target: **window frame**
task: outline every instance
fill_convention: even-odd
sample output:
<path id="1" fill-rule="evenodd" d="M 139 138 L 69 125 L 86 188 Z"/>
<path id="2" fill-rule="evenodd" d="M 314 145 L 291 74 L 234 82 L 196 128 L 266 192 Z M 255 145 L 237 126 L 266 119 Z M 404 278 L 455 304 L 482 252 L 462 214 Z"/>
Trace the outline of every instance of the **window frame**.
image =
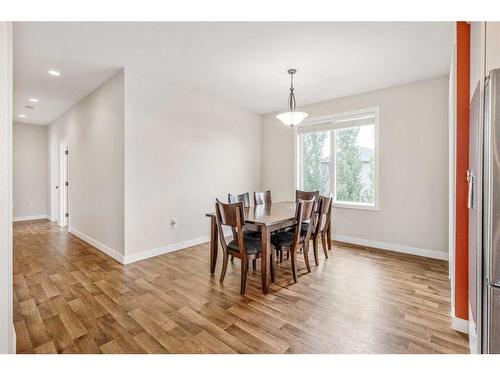
<path id="1" fill-rule="evenodd" d="M 348 202 L 336 201 L 336 180 L 336 175 L 335 166 L 336 168 L 335 134 L 334 129 L 330 130 L 330 181 L 331 193 L 333 198 L 332 203 L 333 207 L 339 208 L 380 211 L 380 107 L 368 107 L 368 108 L 314 117 L 309 118 L 298 126 L 294 127 L 294 185 L 296 189 L 302 190 L 303 169 L 302 150 L 303 134 L 298 134 L 298 129 L 331 121 L 368 114 L 374 114 L 374 129 L 375 155 L 374 159 L 375 165 L 374 200 L 374 204 L 370 205 L 365 203 Z M 342 127 L 340 124 L 336 129 L 350 128 L 348 126 Z"/>

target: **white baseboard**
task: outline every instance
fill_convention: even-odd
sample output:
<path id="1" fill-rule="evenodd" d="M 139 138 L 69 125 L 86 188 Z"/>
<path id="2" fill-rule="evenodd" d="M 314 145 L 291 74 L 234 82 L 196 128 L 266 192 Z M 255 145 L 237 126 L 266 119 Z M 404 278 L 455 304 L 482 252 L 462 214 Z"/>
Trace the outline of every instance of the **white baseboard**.
<path id="1" fill-rule="evenodd" d="M 113 249 L 105 245 L 85 234 L 81 232 L 74 228 L 68 228 L 68 232 L 72 234 L 91 245 L 97 249 L 121 263 L 125 264 L 124 260 L 124 256 Z"/>
<path id="2" fill-rule="evenodd" d="M 434 250 L 417 248 L 404 245 L 395 244 L 363 239 L 357 238 L 341 235 L 337 235 L 333 234 L 333 240 L 348 243 L 375 248 L 420 256 L 443 260 L 448 260 L 448 253 Z"/>
<path id="3" fill-rule="evenodd" d="M 41 215 L 26 216 L 20 217 L 13 217 L 13 222 L 25 221 L 34 220 L 46 219 L 49 217 L 45 214 Z"/>
<path id="4" fill-rule="evenodd" d="M 452 315 L 451 318 L 452 325 L 452 329 L 467 334 L 469 333 L 469 322 L 470 321 L 459 318 L 458 318 Z"/>
<path id="5" fill-rule="evenodd" d="M 201 244 L 208 242 L 211 238 L 208 236 L 201 237 L 185 241 L 157 248 L 136 253 L 131 255 L 125 256 L 124 264 L 128 264 L 149 258 L 165 254 Z M 232 232 L 228 231 L 225 231 L 225 236 L 232 236 Z"/>

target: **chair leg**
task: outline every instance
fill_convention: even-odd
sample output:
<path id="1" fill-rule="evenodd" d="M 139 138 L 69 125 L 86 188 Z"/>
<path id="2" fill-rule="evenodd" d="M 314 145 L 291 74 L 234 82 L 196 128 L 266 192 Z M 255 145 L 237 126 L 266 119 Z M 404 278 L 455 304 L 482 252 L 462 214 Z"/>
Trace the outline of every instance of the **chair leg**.
<path id="1" fill-rule="evenodd" d="M 328 250 L 331 250 L 332 244 L 331 237 L 331 233 L 330 226 L 328 226 L 326 234 L 328 247 Z"/>
<path id="2" fill-rule="evenodd" d="M 270 265 L 271 281 L 274 283 L 276 280 L 276 252 L 272 250 L 271 249 L 270 260 Z"/>
<path id="3" fill-rule="evenodd" d="M 222 283 L 224 280 L 227 268 L 229 255 L 224 255 L 223 260 L 222 270 L 221 273 L 220 282 Z"/>
<path id="4" fill-rule="evenodd" d="M 243 295 L 245 294 L 246 287 L 247 273 L 248 265 L 248 261 L 242 260 L 241 263 L 241 281 L 240 294 Z"/>
<path id="5" fill-rule="evenodd" d="M 257 263 L 256 259 L 253 259 L 252 263 L 252 267 L 255 272 L 256 269 L 256 261 Z"/>
<path id="6" fill-rule="evenodd" d="M 313 238 L 313 250 L 316 267 L 317 266 L 319 265 L 318 254 L 318 239 L 315 235 Z"/>
<path id="7" fill-rule="evenodd" d="M 282 263 L 283 261 L 283 251 L 279 251 L 279 262 Z"/>
<path id="8" fill-rule="evenodd" d="M 328 256 L 327 249 L 328 251 L 327 244 L 327 237 L 326 233 L 322 233 L 321 237 L 322 241 L 322 245 L 324 253 L 326 258 L 328 258 Z"/>
<path id="9" fill-rule="evenodd" d="M 311 272 L 309 261 L 308 253 L 309 249 L 309 246 L 305 244 L 304 243 L 303 251 L 304 259 L 306 266 L 308 272 Z"/>
<path id="10" fill-rule="evenodd" d="M 287 256 L 286 259 L 288 260 L 290 256 L 290 252 L 287 252 Z"/>
<path id="11" fill-rule="evenodd" d="M 297 282 L 297 254 L 295 249 L 294 248 L 291 252 L 291 259 L 292 269 L 293 279 L 296 284 Z"/>
<path id="12" fill-rule="evenodd" d="M 234 260 L 234 256 L 231 256 L 230 260 L 231 262 L 232 264 Z"/>

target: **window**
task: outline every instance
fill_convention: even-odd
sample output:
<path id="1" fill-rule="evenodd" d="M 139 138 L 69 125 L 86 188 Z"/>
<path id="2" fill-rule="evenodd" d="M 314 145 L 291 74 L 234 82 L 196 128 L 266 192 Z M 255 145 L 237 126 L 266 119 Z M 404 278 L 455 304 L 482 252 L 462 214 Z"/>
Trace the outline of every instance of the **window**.
<path id="1" fill-rule="evenodd" d="M 297 148 L 298 189 L 308 191 L 319 190 L 321 195 L 332 195 L 334 199 L 334 205 L 340 207 L 374 209 L 378 209 L 378 156 L 379 108 L 371 108 L 364 110 L 356 111 L 317 118 L 304 122 L 297 130 Z"/>

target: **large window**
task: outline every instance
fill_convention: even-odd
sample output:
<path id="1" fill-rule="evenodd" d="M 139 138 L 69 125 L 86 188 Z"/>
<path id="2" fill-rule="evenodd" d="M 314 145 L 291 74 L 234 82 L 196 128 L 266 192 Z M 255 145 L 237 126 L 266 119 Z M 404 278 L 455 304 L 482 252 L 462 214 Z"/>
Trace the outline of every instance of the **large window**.
<path id="1" fill-rule="evenodd" d="M 333 115 L 309 120 L 297 129 L 298 145 L 298 158 L 297 162 L 298 174 L 298 186 L 299 190 L 312 191 L 319 190 L 321 195 L 332 195 L 336 206 L 344 207 L 378 209 L 378 153 L 379 111 L 377 107 L 363 110 Z"/>

